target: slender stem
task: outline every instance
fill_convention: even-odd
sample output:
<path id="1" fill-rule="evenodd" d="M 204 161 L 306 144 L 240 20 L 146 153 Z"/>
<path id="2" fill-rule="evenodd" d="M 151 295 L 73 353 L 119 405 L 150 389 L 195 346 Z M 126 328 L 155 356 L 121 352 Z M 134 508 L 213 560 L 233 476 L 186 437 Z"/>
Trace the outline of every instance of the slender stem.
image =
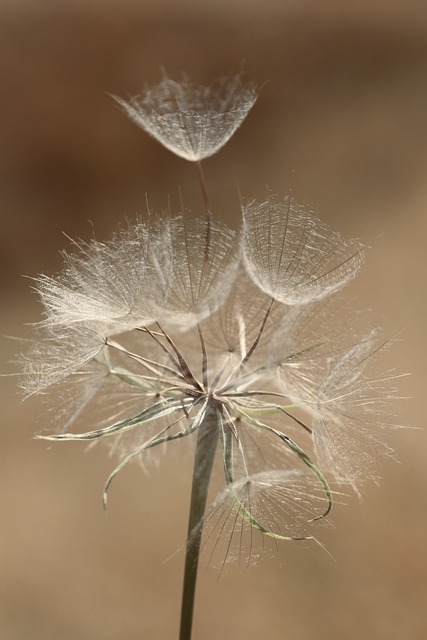
<path id="1" fill-rule="evenodd" d="M 202 522 L 205 510 L 211 474 L 219 436 L 219 422 L 216 407 L 209 407 L 205 418 L 198 428 L 198 435 L 195 454 L 188 532 L 188 536 L 185 561 L 184 580 L 182 598 L 180 640 L 191 640 L 195 595 L 203 526 Z"/>
<path id="2" fill-rule="evenodd" d="M 197 167 L 198 173 L 203 199 L 205 210 L 206 220 L 210 222 L 211 215 L 210 204 L 209 199 L 206 182 L 204 175 L 203 169 L 202 168 L 201 161 L 197 161 L 196 165 Z"/>
<path id="3" fill-rule="evenodd" d="M 208 360 L 206 348 L 203 336 L 200 326 L 201 325 L 197 325 L 198 332 L 201 345 L 202 353 L 202 380 L 204 388 L 207 390 L 208 386 Z"/>
<path id="4" fill-rule="evenodd" d="M 240 372 L 247 363 L 258 345 L 265 327 L 268 318 L 275 300 L 273 297 L 266 312 L 260 328 L 258 333 L 251 347 L 242 360 L 237 371 Z"/>
<path id="5" fill-rule="evenodd" d="M 208 259 L 210 245 L 210 241 L 212 220 L 212 216 L 206 182 L 202 168 L 201 161 L 197 161 L 196 165 L 197 167 L 198 173 L 203 199 L 205 211 L 206 230 L 205 239 L 205 259 Z"/>

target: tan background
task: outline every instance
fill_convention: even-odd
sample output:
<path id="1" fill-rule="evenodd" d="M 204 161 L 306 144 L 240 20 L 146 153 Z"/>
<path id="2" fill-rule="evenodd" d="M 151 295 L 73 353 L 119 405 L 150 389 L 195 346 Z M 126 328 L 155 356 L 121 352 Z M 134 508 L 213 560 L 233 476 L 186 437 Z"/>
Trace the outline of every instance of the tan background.
<path id="1" fill-rule="evenodd" d="M 222 153 L 206 162 L 206 172 L 217 214 L 234 225 L 238 214 L 237 185 L 245 194 L 262 196 L 266 186 L 282 194 L 290 190 L 298 200 L 315 205 L 325 220 L 372 245 L 364 271 L 352 288 L 364 306 L 374 308 L 389 335 L 402 328 L 401 339 L 388 358 L 390 364 L 414 374 L 402 383 L 402 394 L 413 397 L 398 406 L 399 420 L 414 426 L 425 426 L 426 373 L 427 93 L 427 10 L 419 0 L 278 0 L 94 1 L 2 0 L 0 7 L 0 228 L 1 334 L 25 335 L 24 323 L 38 320 L 40 309 L 23 274 L 52 273 L 61 265 L 59 250 L 68 243 L 61 233 L 88 238 L 94 225 L 98 238 L 106 237 L 117 221 L 145 210 L 145 192 L 156 210 L 178 202 L 179 187 L 189 205 L 200 203 L 193 167 L 168 153 L 128 122 L 106 93 L 131 94 L 160 77 L 160 64 L 175 78 L 182 70 L 204 83 L 245 63 L 248 76 L 265 85 L 249 119 Z M 128 469 L 112 489 L 108 514 L 102 513 L 101 487 L 113 463 L 102 446 L 84 454 L 80 444 L 51 447 L 30 438 L 40 426 L 38 400 L 20 404 L 15 378 L 0 378 L 2 419 L 0 459 L 0 639 L 9 640 L 169 640 L 177 637 L 183 554 L 172 555 L 183 541 L 187 514 L 190 464 L 173 451 L 150 478 L 136 468 Z M 243 576 L 233 569 L 218 581 L 215 572 L 201 573 L 194 639 L 301 640 L 421 640 L 427 636 L 426 480 L 426 431 L 411 430 L 397 433 L 393 441 L 401 462 L 385 465 L 381 487 L 369 486 L 363 504 L 351 496 L 335 510 L 335 528 L 321 538 L 336 561 L 319 549 L 284 545 L 281 564 L 269 559 Z M 20 345 L 2 338 L 2 371 L 13 370 L 7 363 Z"/>

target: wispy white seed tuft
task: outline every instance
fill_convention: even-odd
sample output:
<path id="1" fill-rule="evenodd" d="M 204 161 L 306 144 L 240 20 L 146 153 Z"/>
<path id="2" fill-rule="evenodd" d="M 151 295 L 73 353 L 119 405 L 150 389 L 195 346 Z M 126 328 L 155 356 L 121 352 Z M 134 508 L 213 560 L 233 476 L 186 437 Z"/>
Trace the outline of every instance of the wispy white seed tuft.
<path id="1" fill-rule="evenodd" d="M 139 95 L 132 98 L 128 101 L 114 97 L 133 121 L 172 152 L 187 160 L 197 162 L 214 154 L 225 145 L 241 124 L 255 103 L 257 96 L 256 88 L 252 84 L 244 83 L 241 74 L 223 77 L 208 87 L 199 85 L 187 80 L 177 82 L 165 77 L 158 85 L 146 89 Z"/>
<path id="2" fill-rule="evenodd" d="M 391 414 L 390 404 L 394 391 L 390 384 L 394 374 L 376 374 L 372 369 L 375 360 L 372 355 L 385 346 L 381 344 L 378 330 L 373 330 L 334 362 L 316 389 L 305 390 L 307 403 L 313 413 L 313 435 L 317 458 L 340 482 L 350 483 L 357 492 L 368 479 L 375 479 L 378 472 L 377 464 L 380 459 L 391 455 L 392 451 L 384 435 L 383 429 L 391 425 Z"/>
<path id="3" fill-rule="evenodd" d="M 21 367 L 25 375 L 22 386 L 28 396 L 37 393 L 58 383 L 68 377 L 98 356 L 105 344 L 106 337 L 102 327 L 96 323 L 90 322 L 79 323 L 74 321 L 72 326 L 61 326 L 45 328 L 35 334 L 33 343 L 29 351 L 21 357 Z"/>
<path id="4" fill-rule="evenodd" d="M 231 484 L 218 496 L 207 513 L 203 523 L 205 534 L 204 544 L 211 564 L 221 570 L 229 563 L 237 560 L 243 570 L 258 562 L 264 554 L 270 551 L 276 551 L 279 541 L 312 539 L 316 519 L 321 518 L 325 508 L 325 499 L 312 477 L 300 471 L 283 469 L 256 473 L 249 477 L 242 478 Z M 268 543 L 270 539 L 270 549 Z"/>
<path id="5" fill-rule="evenodd" d="M 289 195 L 283 202 L 271 195 L 264 201 L 250 201 L 243 205 L 243 252 L 246 269 L 256 284 L 264 291 L 282 303 L 290 305 L 303 304 L 324 298 L 334 293 L 343 287 L 356 275 L 363 260 L 363 246 L 356 240 L 345 240 L 341 234 L 324 224 L 307 209 L 300 206 Z"/>
<path id="6" fill-rule="evenodd" d="M 165 305 L 165 319 L 184 329 L 188 329 L 213 313 L 226 299 L 233 285 L 240 259 L 240 248 L 237 234 L 224 226 L 198 219 L 191 218 L 191 212 L 186 216 L 179 216 L 165 223 L 161 241 L 165 255 L 167 255 L 171 265 L 169 282 L 170 292 Z"/>
<path id="7" fill-rule="evenodd" d="M 129 229 L 123 229 L 117 232 L 110 241 L 103 243 L 93 240 L 89 243 L 75 243 L 75 250 L 72 254 L 64 252 L 64 269 L 58 276 L 50 277 L 43 275 L 36 280 L 38 284 L 37 289 L 45 308 L 45 324 L 50 327 L 59 326 L 70 326 L 84 322 L 96 322 L 109 336 L 155 321 L 170 288 L 170 263 L 160 257 L 164 251 L 159 234 L 140 222 Z"/>

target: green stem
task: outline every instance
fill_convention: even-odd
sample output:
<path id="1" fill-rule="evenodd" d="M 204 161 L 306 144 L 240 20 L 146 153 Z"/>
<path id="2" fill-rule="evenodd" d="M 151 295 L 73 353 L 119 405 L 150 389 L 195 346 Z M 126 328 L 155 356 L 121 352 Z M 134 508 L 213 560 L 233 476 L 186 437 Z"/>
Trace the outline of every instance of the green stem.
<path id="1" fill-rule="evenodd" d="M 195 595 L 203 526 L 202 522 L 205 510 L 210 481 L 219 435 L 219 422 L 216 407 L 209 407 L 204 421 L 199 425 L 195 456 L 188 530 L 188 536 L 185 561 L 184 580 L 182 599 L 180 640 L 191 640 Z"/>

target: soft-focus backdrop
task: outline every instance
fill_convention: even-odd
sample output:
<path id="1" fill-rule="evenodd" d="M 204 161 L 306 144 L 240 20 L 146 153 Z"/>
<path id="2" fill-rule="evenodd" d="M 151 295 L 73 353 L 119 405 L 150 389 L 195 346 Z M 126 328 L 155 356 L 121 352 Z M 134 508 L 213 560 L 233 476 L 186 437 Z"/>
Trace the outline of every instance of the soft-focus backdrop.
<path id="1" fill-rule="evenodd" d="M 60 249 L 68 246 L 68 236 L 106 238 L 119 220 L 146 212 L 146 193 L 152 210 L 179 207 L 180 191 L 187 205 L 201 206 L 194 167 L 167 152 L 125 118 L 108 94 L 129 95 L 160 79 L 162 65 L 173 78 L 185 72 L 202 84 L 244 65 L 248 77 L 264 85 L 256 106 L 230 144 L 204 164 L 216 214 L 231 225 L 238 224 L 238 192 L 261 197 L 267 187 L 315 206 L 324 220 L 371 245 L 364 271 L 348 292 L 377 314 L 390 337 L 400 330 L 399 341 L 387 357 L 387 364 L 414 375 L 401 381 L 402 395 L 411 397 L 397 405 L 398 420 L 418 428 L 396 433 L 393 440 L 401 463 L 391 461 L 382 468 L 382 485 L 367 487 L 363 503 L 350 495 L 335 511 L 335 528 L 321 535 L 330 556 L 318 547 L 283 546 L 280 563 L 270 558 L 243 575 L 232 569 L 218 580 L 214 571 L 201 572 L 193 639 L 298 640 L 421 640 L 427 637 L 427 480 L 425 416 L 427 277 L 427 9 L 420 0 L 180 0 L 1 0 L 0 5 L 0 237 L 1 335 L 23 336 L 41 313 L 27 276 L 55 272 L 61 265 Z M 181 551 L 187 519 L 190 459 L 172 451 L 149 477 L 137 467 L 127 469 L 111 489 L 108 514 L 102 512 L 102 485 L 114 463 L 102 446 L 88 451 L 76 443 L 51 446 L 31 438 L 43 426 L 39 399 L 21 403 L 16 378 L 1 378 L 0 509 L 0 639 L 9 640 L 171 640 L 177 637 L 183 556 Z M 14 371 L 8 362 L 22 346 L 2 336 L 1 372 Z"/>

